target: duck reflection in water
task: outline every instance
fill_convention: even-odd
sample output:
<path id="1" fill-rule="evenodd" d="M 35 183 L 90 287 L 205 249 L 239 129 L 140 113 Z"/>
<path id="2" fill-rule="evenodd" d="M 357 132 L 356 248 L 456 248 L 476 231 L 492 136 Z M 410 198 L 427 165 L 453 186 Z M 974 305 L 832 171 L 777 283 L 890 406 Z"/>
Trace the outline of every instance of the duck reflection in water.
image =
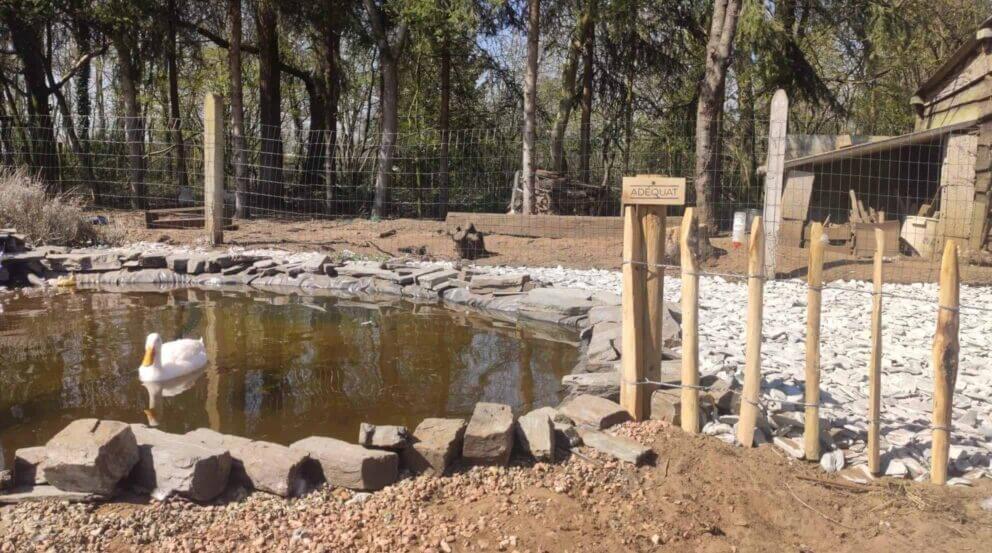
<path id="1" fill-rule="evenodd" d="M 170 380 L 159 382 L 142 382 L 148 393 L 148 408 L 143 411 L 150 427 L 158 427 L 163 416 L 164 408 L 163 398 L 177 396 L 193 387 L 197 380 L 206 372 L 202 369 Z"/>

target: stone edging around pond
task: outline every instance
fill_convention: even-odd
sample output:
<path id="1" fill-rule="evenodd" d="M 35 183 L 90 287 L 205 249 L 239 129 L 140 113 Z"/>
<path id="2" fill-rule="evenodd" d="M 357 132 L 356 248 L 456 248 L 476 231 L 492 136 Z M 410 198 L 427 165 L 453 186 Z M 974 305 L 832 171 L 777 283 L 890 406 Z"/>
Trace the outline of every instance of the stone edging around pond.
<path id="1" fill-rule="evenodd" d="M 608 427 L 630 419 L 626 411 L 610 400 L 584 394 L 568 400 L 558 408 L 542 407 L 516 419 L 507 404 L 477 403 L 470 420 L 427 418 L 410 434 L 405 427 L 360 425 L 357 445 L 329 437 L 311 436 L 287 446 L 221 434 L 203 427 L 179 436 L 142 425 L 109 420 L 81 419 L 72 422 L 43 446 L 18 449 L 13 472 L 3 470 L 5 484 L 17 486 L 7 492 L 0 485 L 0 505 L 45 500 L 84 502 L 109 500 L 126 489 L 162 500 L 176 494 L 198 502 L 210 502 L 234 485 L 286 497 L 300 496 L 321 483 L 361 492 L 376 491 L 397 482 L 403 473 L 440 476 L 449 472 L 456 459 L 467 465 L 507 466 L 515 449 L 541 462 L 555 462 L 565 451 L 582 443 L 623 461 L 638 465 L 654 460 L 654 451 L 632 440 L 602 432 Z"/>
<path id="2" fill-rule="evenodd" d="M 588 393 L 614 400 L 619 400 L 619 367 L 621 355 L 621 318 L 620 297 L 613 293 L 575 288 L 552 288 L 535 281 L 526 273 L 495 275 L 476 268 L 398 260 L 384 262 L 357 260 L 338 262 L 321 253 L 257 252 L 199 252 L 158 244 L 148 244 L 143 247 L 68 250 L 64 248 L 46 247 L 2 257 L 11 281 L 39 287 L 64 285 L 71 274 L 74 286 L 152 290 L 161 288 L 193 286 L 208 289 L 237 289 L 315 295 L 325 292 L 338 297 L 389 296 L 416 302 L 440 303 L 449 307 L 474 309 L 496 319 L 552 325 L 581 332 L 582 345 L 579 364 L 562 381 L 568 397 Z M 664 328 L 666 348 L 680 344 L 680 312 L 677 305 L 666 302 Z M 672 364 L 661 376 L 665 381 L 678 380 L 681 372 Z"/>

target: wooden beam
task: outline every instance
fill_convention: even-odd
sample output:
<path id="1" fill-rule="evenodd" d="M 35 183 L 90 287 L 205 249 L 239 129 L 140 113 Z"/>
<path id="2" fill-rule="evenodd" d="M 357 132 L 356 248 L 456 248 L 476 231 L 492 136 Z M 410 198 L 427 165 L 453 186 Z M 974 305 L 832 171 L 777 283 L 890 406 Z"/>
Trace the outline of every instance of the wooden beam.
<path id="1" fill-rule="evenodd" d="M 752 447 L 755 427 L 759 411 L 759 400 L 761 376 L 761 348 L 763 305 L 765 234 L 762 219 L 759 215 L 753 220 L 748 251 L 748 298 L 746 324 L 745 369 L 737 437 L 739 443 L 745 447 Z"/>
<path id="2" fill-rule="evenodd" d="M 807 303 L 806 345 L 805 366 L 805 393 L 804 397 L 805 409 L 804 440 L 805 459 L 818 462 L 820 456 L 820 429 L 819 412 L 820 390 L 820 330 L 825 240 L 822 223 L 812 223 L 810 234 Z"/>
<path id="3" fill-rule="evenodd" d="M 779 225 L 782 219 L 782 192 L 788 131 L 788 96 L 784 90 L 778 89 L 772 98 L 769 126 L 763 215 L 765 219 L 764 232 L 767 233 L 763 241 L 765 250 L 763 254 L 764 262 L 763 273 L 770 279 L 774 279 L 778 242 Z"/>
<path id="4" fill-rule="evenodd" d="M 957 374 L 959 351 L 959 270 L 956 240 L 947 240 L 943 253 L 939 281 L 939 302 L 937 323 L 932 352 L 934 371 L 933 411 L 932 424 L 931 482 L 935 484 L 945 484 L 947 480 L 947 471 L 952 415 L 953 395 Z"/>
<path id="5" fill-rule="evenodd" d="M 628 205 L 624 207 L 624 224 L 622 302 L 622 343 L 620 404 L 636 421 L 646 418 L 648 405 L 646 389 L 644 383 L 644 350 L 643 345 L 647 336 L 644 319 L 646 271 L 642 229 L 640 222 L 640 206 Z"/>

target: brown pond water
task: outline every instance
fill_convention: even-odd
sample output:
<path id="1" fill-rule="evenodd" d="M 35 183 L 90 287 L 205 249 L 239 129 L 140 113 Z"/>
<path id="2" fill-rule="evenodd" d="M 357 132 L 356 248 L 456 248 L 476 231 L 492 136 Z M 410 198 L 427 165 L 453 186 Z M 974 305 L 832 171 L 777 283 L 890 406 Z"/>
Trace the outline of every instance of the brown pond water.
<path id="1" fill-rule="evenodd" d="M 414 426 L 426 416 L 468 416 L 477 401 L 506 402 L 518 413 L 559 400 L 560 378 L 571 370 L 578 358 L 577 335 L 560 329 L 494 322 L 478 314 L 456 312 L 437 306 L 253 293 L 249 294 L 181 289 L 140 293 L 81 290 L 41 296 L 0 295 L 0 438 L 9 464 L 16 448 L 42 444 L 73 419 L 87 416 L 144 423 L 151 396 L 163 431 L 184 432 L 200 427 L 286 444 L 309 435 L 327 435 L 355 442 L 360 422 Z M 189 381 L 160 390 L 148 389 L 137 378 L 146 334 L 158 331 L 166 341 L 180 337 L 204 338 L 210 360 L 206 370 Z"/>

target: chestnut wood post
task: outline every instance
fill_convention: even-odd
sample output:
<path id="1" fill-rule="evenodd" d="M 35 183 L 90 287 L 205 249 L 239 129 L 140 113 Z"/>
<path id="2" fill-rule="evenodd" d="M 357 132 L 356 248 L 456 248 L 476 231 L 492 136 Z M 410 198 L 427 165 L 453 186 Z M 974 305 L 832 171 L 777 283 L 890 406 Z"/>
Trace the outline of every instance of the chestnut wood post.
<path id="1" fill-rule="evenodd" d="M 759 399 L 761 376 L 761 350 L 765 249 L 765 235 L 761 216 L 756 216 L 753 221 L 748 252 L 748 297 L 746 327 L 745 370 L 737 437 L 739 443 L 745 447 L 752 447 L 757 417 L 759 413 Z"/>
<path id="2" fill-rule="evenodd" d="M 959 349 L 959 273 L 956 240 L 947 240 L 943 254 L 939 280 L 939 303 L 937 324 L 932 351 L 934 368 L 933 416 L 932 437 L 931 482 L 937 484 L 945 484 L 947 479 L 947 470 L 953 394 L 957 374 Z"/>
<path id="3" fill-rule="evenodd" d="M 204 227 L 211 244 L 215 246 L 223 243 L 224 182 L 224 155 L 225 151 L 224 140 L 224 109 L 222 96 L 209 92 L 205 97 L 204 108 Z"/>
<path id="4" fill-rule="evenodd" d="M 646 308 L 644 312 L 647 336 L 644 342 L 643 359 L 645 376 L 650 380 L 660 380 L 661 376 L 660 370 L 662 358 L 662 327 L 664 304 L 664 266 L 666 219 L 667 205 L 640 205 L 639 210 L 640 222 L 646 255 L 645 280 L 646 292 L 645 296 Z M 649 394 L 652 388 L 648 386 L 645 390 L 645 395 Z M 649 402 L 650 397 L 644 401 Z"/>
<path id="5" fill-rule="evenodd" d="M 697 434 L 700 430 L 699 412 L 698 325 L 698 288 L 699 284 L 698 267 L 698 225 L 694 209 L 690 207 L 685 210 L 681 224 L 680 241 L 682 332 L 682 358 L 681 381 L 683 387 L 681 391 L 681 426 L 684 431 Z"/>
<path id="6" fill-rule="evenodd" d="M 640 211 L 643 206 L 627 204 L 624 208 L 624 230 L 622 284 L 622 343 L 620 403 L 636 421 L 647 417 L 647 407 L 646 388 L 642 383 L 644 379 L 644 344 L 646 340 L 645 312 L 646 273 L 642 226 L 640 222 Z"/>
<path id="7" fill-rule="evenodd" d="M 881 473 L 879 449 L 880 423 L 881 374 L 882 340 L 881 334 L 882 322 L 882 298 L 884 238 L 884 231 L 876 229 L 874 234 L 876 247 L 873 270 L 873 294 L 871 324 L 871 354 L 869 368 L 869 373 L 868 456 L 869 471 L 873 476 Z"/>
<path id="8" fill-rule="evenodd" d="M 822 223 L 816 222 L 811 225 L 810 234 L 808 273 L 806 342 L 805 365 L 805 392 L 804 396 L 805 410 L 804 441 L 805 459 L 818 462 L 820 456 L 820 442 L 819 438 L 820 428 L 819 412 L 820 390 L 820 337 L 824 252 L 825 248 Z"/>

